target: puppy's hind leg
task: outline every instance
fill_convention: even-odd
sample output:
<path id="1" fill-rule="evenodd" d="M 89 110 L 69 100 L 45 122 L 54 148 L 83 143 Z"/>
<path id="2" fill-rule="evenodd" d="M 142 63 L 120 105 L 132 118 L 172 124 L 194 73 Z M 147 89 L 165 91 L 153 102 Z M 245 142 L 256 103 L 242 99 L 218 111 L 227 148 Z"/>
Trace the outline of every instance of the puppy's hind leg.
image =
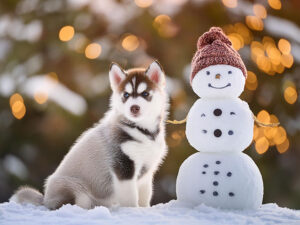
<path id="1" fill-rule="evenodd" d="M 91 198 L 87 193 L 83 192 L 79 192 L 75 194 L 75 204 L 80 207 L 86 209 L 90 209 L 95 207 L 95 206 L 92 199 Z"/>
<path id="2" fill-rule="evenodd" d="M 59 208 L 64 204 L 74 204 L 75 193 L 71 187 L 70 188 L 71 184 L 69 184 L 68 179 L 61 177 L 49 177 L 45 185 L 44 205 L 48 208 L 51 209 L 55 209 Z"/>

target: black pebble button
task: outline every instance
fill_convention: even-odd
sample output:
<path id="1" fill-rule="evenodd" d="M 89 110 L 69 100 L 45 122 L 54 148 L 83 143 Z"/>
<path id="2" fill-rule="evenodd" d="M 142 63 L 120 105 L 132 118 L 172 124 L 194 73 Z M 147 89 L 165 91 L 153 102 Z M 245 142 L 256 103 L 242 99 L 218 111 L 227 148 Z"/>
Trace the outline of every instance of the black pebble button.
<path id="1" fill-rule="evenodd" d="M 235 115 L 235 112 L 230 112 L 230 115 Z"/>
<path id="2" fill-rule="evenodd" d="M 205 170 L 204 172 L 203 170 L 202 174 L 206 174 Z"/>
<path id="3" fill-rule="evenodd" d="M 205 193 L 205 190 L 200 190 L 200 193 L 203 194 Z"/>
<path id="4" fill-rule="evenodd" d="M 229 196 L 233 197 L 234 195 L 234 193 L 233 192 L 229 192 Z"/>
<path id="5" fill-rule="evenodd" d="M 216 137 L 220 137 L 222 135 L 222 131 L 220 129 L 216 129 L 214 132 L 214 136 Z"/>
<path id="6" fill-rule="evenodd" d="M 214 191 L 213 194 L 213 196 L 218 196 L 218 192 L 216 191 Z"/>
<path id="7" fill-rule="evenodd" d="M 231 177 L 232 175 L 231 171 L 230 173 L 229 171 L 227 174 L 228 177 Z"/>
<path id="8" fill-rule="evenodd" d="M 213 184 L 214 186 L 218 186 L 218 182 L 216 181 L 214 181 Z"/>
<path id="9" fill-rule="evenodd" d="M 228 133 L 229 135 L 233 135 L 233 131 L 231 130 L 229 130 Z"/>
<path id="10" fill-rule="evenodd" d="M 203 133 L 207 133 L 207 130 L 202 130 Z"/>
<path id="11" fill-rule="evenodd" d="M 222 114 L 222 110 L 220 109 L 215 109 L 213 113 L 214 113 L 215 116 L 220 116 Z"/>
<path id="12" fill-rule="evenodd" d="M 204 164 L 203 166 L 204 168 L 208 168 L 208 164 Z"/>
<path id="13" fill-rule="evenodd" d="M 214 174 L 217 175 L 219 174 L 219 171 L 214 171 Z"/>
<path id="14" fill-rule="evenodd" d="M 216 161 L 216 164 L 221 164 L 221 161 Z"/>

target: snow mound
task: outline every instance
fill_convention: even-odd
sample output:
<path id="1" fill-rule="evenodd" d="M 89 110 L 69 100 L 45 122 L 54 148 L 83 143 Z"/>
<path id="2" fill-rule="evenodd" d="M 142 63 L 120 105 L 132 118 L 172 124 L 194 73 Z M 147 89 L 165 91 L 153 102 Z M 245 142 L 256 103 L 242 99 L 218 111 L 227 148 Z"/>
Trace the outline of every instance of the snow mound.
<path id="1" fill-rule="evenodd" d="M 110 209 L 103 207 L 97 207 L 90 210 L 86 210 L 74 205 L 65 205 L 59 209 L 54 211 L 50 211 L 42 206 L 37 207 L 32 205 L 22 205 L 12 202 L 0 204 L 0 225 L 31 225 L 40 224 L 71 225 L 87 224 L 91 225 L 98 224 L 128 224 L 132 225 L 137 224 L 145 224 L 149 225 L 154 224 L 168 224 L 173 225 L 180 224 L 191 225 L 195 224 L 200 225 L 220 224 L 225 225 L 232 225 L 236 224 L 241 225 L 246 224 L 248 225 L 253 224 L 257 225 L 262 224 L 278 224 L 295 225 L 300 224 L 300 210 L 294 210 L 279 207 L 275 204 L 265 204 L 258 210 L 234 211 L 222 210 L 201 205 L 192 208 L 174 200 L 165 204 L 159 204 L 149 208 L 114 208 Z"/>

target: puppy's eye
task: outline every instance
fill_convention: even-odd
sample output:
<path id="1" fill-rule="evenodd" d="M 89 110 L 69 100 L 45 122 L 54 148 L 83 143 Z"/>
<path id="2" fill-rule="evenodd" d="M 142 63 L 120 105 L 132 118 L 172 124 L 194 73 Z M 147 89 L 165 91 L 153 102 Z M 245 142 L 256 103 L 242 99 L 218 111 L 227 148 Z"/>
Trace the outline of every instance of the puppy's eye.
<path id="1" fill-rule="evenodd" d="M 124 98 L 128 98 L 129 97 L 129 93 L 127 92 L 126 91 L 123 95 Z"/>
<path id="2" fill-rule="evenodd" d="M 142 93 L 143 98 L 144 97 L 148 97 L 149 95 L 149 93 L 145 91 L 143 92 Z"/>
<path id="3" fill-rule="evenodd" d="M 228 71 L 228 74 L 232 74 L 232 71 Z"/>
<path id="4" fill-rule="evenodd" d="M 210 71 L 206 71 L 206 75 L 210 75 Z"/>

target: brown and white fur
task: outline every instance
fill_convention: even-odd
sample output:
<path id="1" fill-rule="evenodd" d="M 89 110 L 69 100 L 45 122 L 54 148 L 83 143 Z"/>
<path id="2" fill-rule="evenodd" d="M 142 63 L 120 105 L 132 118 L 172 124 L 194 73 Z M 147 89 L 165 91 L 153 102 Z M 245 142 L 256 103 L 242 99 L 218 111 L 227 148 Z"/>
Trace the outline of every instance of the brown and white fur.
<path id="1" fill-rule="evenodd" d="M 31 187 L 22 187 L 12 196 L 11 201 L 22 203 L 31 203 L 37 205 L 44 205 L 50 209 L 55 209 L 69 203 L 88 209 L 99 206 L 149 207 L 152 194 L 153 177 L 167 152 L 167 147 L 165 141 L 165 120 L 168 106 L 167 95 L 165 89 L 165 76 L 158 62 L 154 61 L 147 69 L 133 69 L 125 71 L 113 62 L 109 74 L 110 81 L 113 92 L 111 99 L 111 108 L 106 114 L 104 118 L 92 128 L 84 132 L 64 158 L 54 173 L 48 177 L 45 183 L 44 195 Z"/>

